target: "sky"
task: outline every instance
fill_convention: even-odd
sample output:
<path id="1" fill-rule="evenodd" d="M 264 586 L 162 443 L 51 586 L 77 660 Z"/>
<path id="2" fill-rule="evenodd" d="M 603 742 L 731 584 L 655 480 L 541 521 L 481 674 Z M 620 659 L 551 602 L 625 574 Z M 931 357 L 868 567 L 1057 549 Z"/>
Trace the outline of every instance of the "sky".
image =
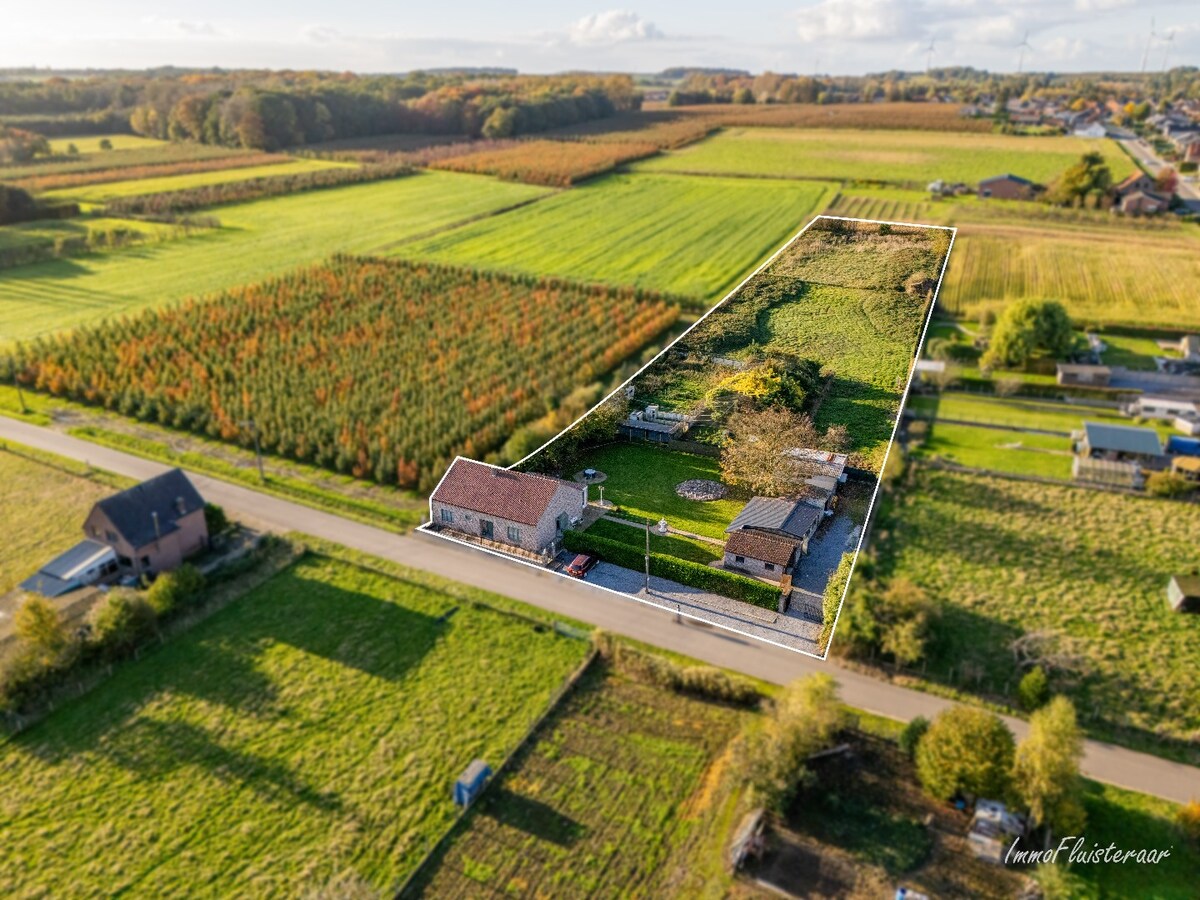
<path id="1" fill-rule="evenodd" d="M 932 65 L 968 65 L 1000 72 L 1016 71 L 1026 37 L 1024 69 L 1041 71 L 1158 70 L 1165 65 L 1200 64 L 1200 4 L 1192 0 L 793 0 L 692 0 L 688 4 L 630 0 L 635 6 L 609 7 L 599 0 L 386 3 L 368 0 L 264 2 L 260 0 L 208 0 L 204 4 L 146 0 L 62 1 L 55 3 L 8 0 L 0 24 L 0 66 L 142 68 L 160 65 L 346 70 L 360 72 L 398 72 L 431 67 L 500 66 L 536 73 L 573 70 L 652 72 L 673 66 L 714 66 L 799 73 L 858 74 L 896 69 L 918 71 Z"/>

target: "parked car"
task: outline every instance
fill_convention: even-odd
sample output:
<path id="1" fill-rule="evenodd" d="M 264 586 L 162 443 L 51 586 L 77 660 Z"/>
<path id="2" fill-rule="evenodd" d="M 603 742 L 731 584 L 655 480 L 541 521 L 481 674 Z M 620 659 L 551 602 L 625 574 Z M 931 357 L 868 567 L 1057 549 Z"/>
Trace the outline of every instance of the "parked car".
<path id="1" fill-rule="evenodd" d="M 567 574 L 577 578 L 584 578 L 587 573 L 597 564 L 598 560 L 596 557 L 585 554 L 579 554 L 575 558 L 566 568 Z"/>

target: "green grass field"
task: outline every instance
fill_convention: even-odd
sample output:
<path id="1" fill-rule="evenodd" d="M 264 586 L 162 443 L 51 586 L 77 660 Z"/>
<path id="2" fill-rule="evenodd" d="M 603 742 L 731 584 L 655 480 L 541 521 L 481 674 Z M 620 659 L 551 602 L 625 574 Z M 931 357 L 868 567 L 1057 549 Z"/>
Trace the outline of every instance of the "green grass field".
<path id="1" fill-rule="evenodd" d="M 186 240 L 102 255 L 34 264 L 0 272 L 0 343 L 67 328 L 113 315 L 257 281 L 338 252 L 371 253 L 416 236 L 546 194 L 546 189 L 451 173 L 428 173 L 392 180 L 311 192 L 220 208 L 221 228 Z"/>
<path id="2" fill-rule="evenodd" d="M 1161 749 L 1161 741 L 1193 742 L 1185 755 L 1200 763 L 1194 742 L 1200 730 L 1200 709 L 1193 700 L 1200 691 L 1200 631 L 1189 617 L 1170 611 L 1165 590 L 1169 576 L 1195 566 L 1195 535 L 1200 533 L 1200 507 L 1190 504 L 917 468 L 900 496 L 889 500 L 875 532 L 880 571 L 887 579 L 906 578 L 923 587 L 941 606 L 926 677 L 964 691 L 1011 697 L 1020 676 L 1009 643 L 1024 633 L 1046 632 L 1061 653 L 1080 658 L 1074 677 L 1052 676 L 1051 686 L 1074 699 L 1087 726 L 1099 734 Z"/>
<path id="3" fill-rule="evenodd" d="M 1037 476 L 1067 480 L 1071 478 L 1072 458 L 1069 439 L 1012 430 L 962 425 L 938 421 L 932 424 L 922 445 L 913 451 L 914 456 L 939 459 L 964 466 L 1000 473 Z"/>
<path id="4" fill-rule="evenodd" d="M 145 239 L 162 239 L 173 235 L 176 229 L 170 225 L 152 222 L 104 217 L 88 217 L 62 220 L 43 220 L 0 227 L 0 251 L 18 247 L 41 244 L 51 244 L 57 239 L 86 238 L 91 234 L 118 228 L 133 232 Z"/>
<path id="5" fill-rule="evenodd" d="M 69 884 L 74 894 L 258 896 L 305 894 L 341 876 L 389 894 L 453 820 L 452 780 L 477 756 L 496 764 L 510 751 L 586 653 L 587 645 L 416 581 L 390 577 L 312 554 L 164 647 L 119 668 L 112 679 L 0 749 L 5 848 L 0 857 L 0 890 L 7 896 L 53 895 Z"/>
<path id="6" fill-rule="evenodd" d="M 704 141 L 634 165 L 636 172 L 689 172 L 925 184 L 937 178 L 974 184 L 981 179 L 1010 172 L 1040 183 L 1048 182 L 1088 151 L 1102 152 L 1116 180 L 1134 171 L 1134 164 L 1114 142 L 1065 137 L 1032 138 L 982 133 L 942 133 L 880 130 L 743 128 L 725 130 Z"/>
<path id="7" fill-rule="evenodd" d="M 154 193 L 167 192 L 247 180 L 260 177 L 295 175 L 332 168 L 353 168 L 356 164 L 314 159 L 289 159 L 281 156 L 278 164 L 222 169 L 205 172 L 107 182 L 46 192 L 42 196 L 49 201 L 99 205 L 114 199 Z"/>
<path id="8" fill-rule="evenodd" d="M 0 493 L 0 520 L 6 524 L 7 536 L 0 544 L 0 595 L 11 590 L 43 564 L 84 539 L 83 523 L 93 503 L 112 493 L 114 484 L 125 484 L 108 476 L 90 472 L 81 464 L 0 444 L 0 482 L 6 486 Z"/>
<path id="9" fill-rule="evenodd" d="M 68 146 L 73 144 L 81 154 L 85 154 L 109 152 L 100 149 L 100 141 L 107 140 L 111 143 L 111 150 L 115 151 L 163 146 L 166 142 L 152 138 L 128 134 L 114 134 L 110 135 L 85 135 L 50 139 L 51 152 L 55 154 L 66 154 Z"/>
<path id="10" fill-rule="evenodd" d="M 691 479 L 721 480 L 719 463 L 716 459 L 666 450 L 642 443 L 626 444 L 619 443 L 596 449 L 580 464 L 595 468 L 609 476 L 604 483 L 604 499 L 618 505 L 623 513 L 655 523 L 664 516 L 671 527 L 724 541 L 724 530 L 745 504 L 745 499 L 728 498 L 715 501 L 695 501 L 682 498 L 673 490 L 680 482 Z"/>
<path id="11" fill-rule="evenodd" d="M 912 398 L 910 410 L 923 416 L 1009 427 L 1016 429 L 1027 428 L 1061 433 L 1065 436 L 1082 428 L 1085 420 L 1115 425 L 1131 425 L 1131 419 L 1120 415 L 1114 410 L 1071 406 L 1067 404 L 1021 398 L 1001 398 L 960 393 L 945 393 L 939 396 L 921 396 Z M 1168 423 L 1154 422 L 1144 426 L 1155 428 L 1164 436 L 1175 433 Z"/>
<path id="12" fill-rule="evenodd" d="M 593 669 L 551 719 L 536 739 L 451 836 L 447 849 L 435 858 L 435 865 L 419 884 L 425 897 L 512 896 L 570 898 L 597 897 L 696 897 L 700 889 L 715 887 L 698 877 L 698 868 L 714 868 L 721 838 L 706 842 L 705 835 L 731 826 L 728 796 L 720 784 L 726 758 L 721 752 L 746 716 L 732 708 L 688 697 Z"/>
<path id="13" fill-rule="evenodd" d="M 584 280 L 628 284 L 711 300 L 722 296 L 799 229 L 823 202 L 828 188 L 824 185 L 805 184 L 783 185 L 743 180 L 615 175 L 596 179 L 542 202 L 504 216 L 491 218 L 399 248 L 403 255 L 537 274 L 550 274 Z"/>

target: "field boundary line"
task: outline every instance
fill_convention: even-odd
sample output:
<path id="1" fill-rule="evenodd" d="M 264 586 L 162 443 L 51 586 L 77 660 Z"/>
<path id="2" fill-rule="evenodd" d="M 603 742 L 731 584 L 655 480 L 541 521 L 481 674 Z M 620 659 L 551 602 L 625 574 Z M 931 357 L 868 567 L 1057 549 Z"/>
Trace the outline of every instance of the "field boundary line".
<path id="1" fill-rule="evenodd" d="M 493 217 L 517 210 L 562 193 L 568 189 L 561 188 L 550 190 L 544 194 L 526 199 L 498 209 L 478 213 L 472 216 L 410 236 L 378 246 L 366 253 L 352 255 L 367 256 L 384 251 L 389 251 L 430 237 Z"/>
<path id="2" fill-rule="evenodd" d="M 500 763 L 496 767 L 480 793 L 470 805 L 461 809 L 443 833 L 422 857 L 412 871 L 392 893 L 395 900 L 402 900 L 439 850 L 445 845 L 455 831 L 466 819 L 481 800 L 509 768 L 516 757 L 527 745 L 578 684 L 600 657 L 599 649 L 593 642 L 585 658 L 558 688 L 548 701 L 545 708 Z"/>

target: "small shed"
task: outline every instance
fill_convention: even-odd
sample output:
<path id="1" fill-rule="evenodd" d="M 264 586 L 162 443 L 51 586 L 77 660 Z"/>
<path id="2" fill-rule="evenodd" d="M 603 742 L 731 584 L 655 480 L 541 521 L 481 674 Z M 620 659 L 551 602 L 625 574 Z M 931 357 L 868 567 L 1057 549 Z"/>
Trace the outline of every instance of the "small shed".
<path id="1" fill-rule="evenodd" d="M 1181 612 L 1200 613 L 1200 573 L 1195 572 L 1189 575 L 1179 575 L 1173 576 L 1168 585 L 1167 593 L 1168 601 L 1174 611 Z"/>
<path id="2" fill-rule="evenodd" d="M 453 797 L 456 805 L 465 808 L 470 806 L 483 790 L 493 773 L 491 768 L 484 760 L 477 759 L 472 761 L 455 782 L 453 790 Z"/>

